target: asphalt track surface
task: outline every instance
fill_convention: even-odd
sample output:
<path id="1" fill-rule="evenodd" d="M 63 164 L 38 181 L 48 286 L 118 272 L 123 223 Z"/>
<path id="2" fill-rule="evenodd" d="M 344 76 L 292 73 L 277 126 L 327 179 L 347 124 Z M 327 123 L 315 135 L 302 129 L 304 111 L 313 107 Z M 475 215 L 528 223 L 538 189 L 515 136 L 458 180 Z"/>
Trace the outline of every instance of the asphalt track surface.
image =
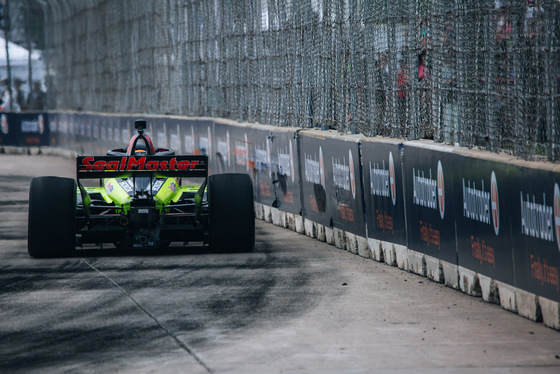
<path id="1" fill-rule="evenodd" d="M 560 333 L 506 311 L 499 307 L 396 268 L 356 256 L 299 234 L 258 221 L 255 252 L 248 254 L 211 254 L 203 247 L 173 248 L 163 253 L 129 253 L 106 249 L 80 252 L 76 257 L 63 259 L 32 259 L 26 251 L 28 191 L 31 178 L 40 175 L 74 176 L 74 160 L 41 156 L 13 156 L 0 154 L 0 373 L 15 373 L 326 373 L 560 373 Z"/>

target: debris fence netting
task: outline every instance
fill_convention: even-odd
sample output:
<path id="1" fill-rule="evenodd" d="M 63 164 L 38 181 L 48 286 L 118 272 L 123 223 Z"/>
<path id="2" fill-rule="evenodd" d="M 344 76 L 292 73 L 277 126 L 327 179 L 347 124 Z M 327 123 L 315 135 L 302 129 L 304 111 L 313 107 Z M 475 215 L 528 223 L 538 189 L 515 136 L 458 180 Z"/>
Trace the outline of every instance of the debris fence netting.
<path id="1" fill-rule="evenodd" d="M 560 0 L 257 0 L 234 1 L 218 0 L 94 0 L 82 1 L 48 0 L 45 55 L 55 82 L 50 93 L 56 96 L 56 109 L 77 109 L 106 112 L 149 113 L 218 117 L 280 126 L 319 127 L 373 136 L 377 135 L 408 139 L 430 139 L 447 144 L 507 152 L 526 159 L 559 160 L 560 153 Z"/>

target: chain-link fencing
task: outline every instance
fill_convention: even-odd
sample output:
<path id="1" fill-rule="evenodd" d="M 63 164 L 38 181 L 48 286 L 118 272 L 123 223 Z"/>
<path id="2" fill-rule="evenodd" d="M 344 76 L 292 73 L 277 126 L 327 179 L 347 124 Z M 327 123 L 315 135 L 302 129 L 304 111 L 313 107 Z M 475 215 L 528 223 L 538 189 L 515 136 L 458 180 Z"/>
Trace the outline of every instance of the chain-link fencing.
<path id="1" fill-rule="evenodd" d="M 45 54 L 52 80 L 48 95 L 52 107 L 106 112 L 153 113 L 220 117 L 280 126 L 319 127 L 373 136 L 378 135 L 408 139 L 432 139 L 438 142 L 512 153 L 525 159 L 560 159 L 560 0 L 250 0 L 238 1 L 212 0 L 47 0 Z"/>

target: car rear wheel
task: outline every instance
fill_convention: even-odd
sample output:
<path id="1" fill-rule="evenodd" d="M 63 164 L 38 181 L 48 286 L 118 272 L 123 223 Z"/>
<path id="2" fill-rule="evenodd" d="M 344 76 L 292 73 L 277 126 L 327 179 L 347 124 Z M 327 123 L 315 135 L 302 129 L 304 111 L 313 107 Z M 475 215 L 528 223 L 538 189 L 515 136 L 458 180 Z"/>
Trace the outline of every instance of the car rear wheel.
<path id="1" fill-rule="evenodd" d="M 217 252 L 249 252 L 253 250 L 255 242 L 255 222 L 253 192 L 253 187 L 251 179 L 248 174 L 218 174 L 209 177 L 208 186 L 209 220 L 209 244 L 212 251 Z"/>
<path id="2" fill-rule="evenodd" d="M 42 258 L 71 256 L 75 251 L 75 223 L 76 201 L 76 183 L 73 179 L 54 177 L 40 177 L 32 179 L 29 196 L 28 233 L 28 252 L 33 257 Z"/>

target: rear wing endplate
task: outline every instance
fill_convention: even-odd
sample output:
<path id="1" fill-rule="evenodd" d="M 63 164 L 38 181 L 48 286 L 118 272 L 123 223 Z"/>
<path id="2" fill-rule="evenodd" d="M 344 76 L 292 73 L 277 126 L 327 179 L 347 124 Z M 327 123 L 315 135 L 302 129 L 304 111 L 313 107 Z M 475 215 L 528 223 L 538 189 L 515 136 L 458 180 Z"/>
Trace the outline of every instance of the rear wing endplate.
<path id="1" fill-rule="evenodd" d="M 117 178 L 126 178 L 133 175 L 137 177 L 145 176 L 160 177 L 164 178 L 169 177 L 179 177 L 206 178 L 208 175 L 208 156 L 202 155 L 162 156 L 153 155 L 147 156 L 136 156 L 80 156 L 76 158 L 78 179 Z"/>

